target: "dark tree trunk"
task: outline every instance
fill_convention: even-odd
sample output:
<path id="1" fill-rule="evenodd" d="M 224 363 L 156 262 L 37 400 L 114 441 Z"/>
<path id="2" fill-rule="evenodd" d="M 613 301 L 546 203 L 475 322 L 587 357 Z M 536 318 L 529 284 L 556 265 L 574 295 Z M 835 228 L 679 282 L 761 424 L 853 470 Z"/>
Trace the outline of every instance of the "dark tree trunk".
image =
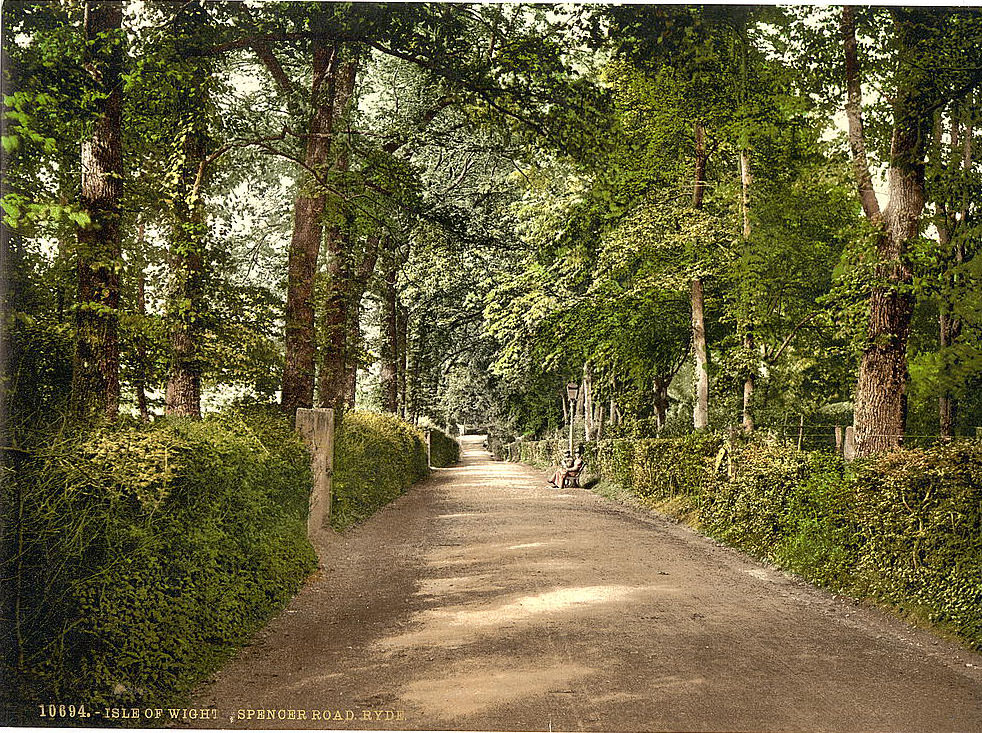
<path id="1" fill-rule="evenodd" d="M 313 113 L 310 121 L 304 161 L 305 172 L 301 178 L 299 191 L 294 203 L 294 225 L 288 256 L 288 277 L 285 322 L 285 361 L 282 388 L 281 405 L 289 412 L 313 405 L 315 374 L 315 328 L 313 298 L 314 279 L 321 244 L 326 196 L 321 183 L 314 176 L 325 177 L 330 166 L 329 157 L 333 128 L 337 74 L 339 66 L 339 48 L 330 46 L 321 38 L 314 38 L 311 95 Z"/>
<path id="2" fill-rule="evenodd" d="M 397 312 L 397 360 L 398 382 L 398 397 L 399 413 L 404 419 L 408 417 L 407 407 L 408 403 L 407 382 L 408 360 L 408 312 L 405 306 L 400 305 Z"/>
<path id="3" fill-rule="evenodd" d="M 969 195 L 963 191 L 956 191 L 954 196 L 939 206 L 940 219 L 936 224 L 946 271 L 944 277 L 946 289 L 954 292 L 958 285 L 957 267 L 964 263 L 966 253 L 963 241 L 958 236 L 959 230 L 969 226 Z M 973 157 L 974 123 L 970 112 L 962 136 L 957 114 L 952 112 L 950 139 L 952 163 L 960 166 L 966 173 L 971 170 Z M 951 299 L 942 295 L 939 316 L 939 346 L 942 351 L 953 345 L 961 334 L 962 320 L 952 309 Z M 949 440 L 954 437 L 958 410 L 958 401 L 949 389 L 944 389 L 939 398 L 939 438 Z M 940 150 L 941 144 L 941 127 L 939 114 L 939 122 L 935 137 Z"/>
<path id="4" fill-rule="evenodd" d="M 201 380 L 202 368 L 201 354 L 202 316 L 204 285 L 206 225 L 204 212 L 200 202 L 200 188 L 205 156 L 206 134 L 202 128 L 204 123 L 194 122 L 192 129 L 185 130 L 181 153 L 182 161 L 178 189 L 175 193 L 169 262 L 170 276 L 167 311 L 170 330 L 170 364 L 165 396 L 165 414 L 200 419 Z M 191 110 L 191 115 L 202 114 L 202 108 Z"/>
<path id="5" fill-rule="evenodd" d="M 398 297 L 396 288 L 397 270 L 394 252 L 382 285 L 382 337 L 380 382 L 383 410 L 394 414 L 398 408 Z"/>
<path id="6" fill-rule="evenodd" d="M 84 420 L 115 419 L 118 414 L 120 393 L 118 324 L 119 290 L 118 264 L 121 260 L 120 231 L 120 202 L 123 172 L 121 150 L 121 77 L 125 53 L 118 37 L 122 26 L 122 2 L 85 2 L 84 23 L 86 41 L 90 44 L 85 64 L 103 96 L 95 102 L 96 117 L 90 137 L 83 142 L 81 152 L 82 175 L 80 205 L 91 221 L 77 230 L 77 302 L 75 348 L 70 402 L 73 415 Z"/>
<path id="7" fill-rule="evenodd" d="M 360 324 L 361 314 L 361 298 L 359 294 L 358 300 L 351 303 L 351 311 L 349 315 L 349 324 L 348 343 L 354 345 L 348 348 L 348 356 L 344 368 L 344 400 L 346 408 L 353 409 L 356 403 L 357 381 L 357 375 L 359 363 L 356 353 L 351 353 L 359 349 L 362 339 Z"/>
<path id="8" fill-rule="evenodd" d="M 942 439 L 949 440 L 954 437 L 955 427 L 957 416 L 957 400 L 947 389 L 939 398 L 939 435 Z M 940 346 L 942 350 L 953 344 L 960 334 L 962 325 L 961 321 L 955 314 L 943 309 L 939 316 L 939 328 Z"/>
<path id="9" fill-rule="evenodd" d="M 349 338 L 352 304 L 351 292 L 353 285 L 350 214 L 346 212 L 344 224 L 331 226 L 325 238 L 328 266 L 327 296 L 324 302 L 321 339 L 322 349 L 319 379 L 319 406 L 343 410 L 347 405 L 348 366 L 355 343 Z M 336 74 L 335 87 L 332 97 L 332 116 L 331 127 L 334 132 L 332 139 L 335 150 L 332 157 L 335 170 L 346 172 L 349 167 L 349 158 L 346 145 L 339 144 L 343 139 L 340 132 L 353 98 L 358 66 L 358 59 L 349 59 L 341 64 Z M 338 208 L 343 209 L 346 204 L 338 198 Z"/>
<path id="10" fill-rule="evenodd" d="M 148 372 L 148 363 L 146 342 L 141 328 L 136 347 L 136 364 L 134 386 L 140 418 L 143 423 L 149 422 L 150 416 L 146 391 L 146 387 Z M 138 240 L 139 258 L 137 268 L 136 295 L 136 311 L 141 320 L 141 325 L 147 314 L 146 306 L 145 285 L 146 280 L 145 267 L 143 259 L 143 249 L 145 242 L 145 225 L 140 223 L 138 229 Z"/>
<path id="11" fill-rule="evenodd" d="M 742 424 L 745 431 L 752 432 L 755 428 L 753 412 L 753 397 L 755 386 L 756 363 L 752 316 L 748 314 L 744 328 L 743 343 L 747 356 L 754 360 L 748 366 L 743 385 L 743 417 Z M 743 228 L 742 233 L 745 247 L 751 247 L 749 240 L 752 234 L 749 210 L 750 204 L 750 190 L 752 182 L 752 176 L 750 168 L 750 154 L 748 149 L 742 149 L 740 156 L 741 192 L 741 206 L 743 218 Z"/>
<path id="12" fill-rule="evenodd" d="M 755 387 L 755 371 L 752 366 L 747 372 L 744 380 L 743 391 L 743 414 L 742 425 L 744 430 L 751 433 L 755 428 L 755 424 L 753 406 L 753 402 Z M 743 340 L 744 348 L 749 355 L 755 353 L 755 344 L 752 331 L 751 332 L 748 325 Z"/>
<path id="13" fill-rule="evenodd" d="M 345 366 L 348 356 L 348 332 L 349 306 L 348 299 L 349 275 L 345 260 L 346 253 L 340 250 L 336 243 L 342 239 L 340 231 L 332 231 L 328 236 L 327 290 L 321 321 L 321 339 L 322 349 L 319 376 L 319 406 L 337 409 L 345 408 L 346 374 Z"/>

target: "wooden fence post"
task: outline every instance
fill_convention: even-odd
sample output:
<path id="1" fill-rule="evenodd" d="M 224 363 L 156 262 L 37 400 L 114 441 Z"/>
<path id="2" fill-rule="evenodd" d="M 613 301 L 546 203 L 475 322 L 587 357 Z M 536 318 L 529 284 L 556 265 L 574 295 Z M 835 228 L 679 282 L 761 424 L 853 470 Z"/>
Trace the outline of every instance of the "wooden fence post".
<path id="1" fill-rule="evenodd" d="M 843 443 L 843 430 L 841 426 L 837 425 L 834 428 L 834 443 L 836 452 L 838 455 L 842 455 L 844 446 Z"/>
<path id="2" fill-rule="evenodd" d="M 324 566 L 326 558 L 326 549 L 325 542 L 331 533 L 330 521 L 334 459 L 334 435 L 335 429 L 334 410 L 327 408 L 299 408 L 296 414 L 296 429 L 301 434 L 311 451 L 311 464 L 313 483 L 310 499 L 307 527 L 308 536 L 317 553 L 320 565 Z"/>

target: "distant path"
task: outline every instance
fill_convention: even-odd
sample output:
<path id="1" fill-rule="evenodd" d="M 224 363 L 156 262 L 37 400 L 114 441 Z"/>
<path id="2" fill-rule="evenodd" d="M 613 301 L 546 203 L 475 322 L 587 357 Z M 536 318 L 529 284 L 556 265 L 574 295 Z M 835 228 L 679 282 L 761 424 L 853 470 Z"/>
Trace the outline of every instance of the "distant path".
<path id="1" fill-rule="evenodd" d="M 584 490 L 561 492 L 544 488 L 545 474 L 524 466 L 491 461 L 477 437 L 467 437 L 462 463 L 419 485 L 363 525 L 336 537 L 332 567 L 309 583 L 284 612 L 210 684 L 198 691 L 196 705 L 216 705 L 222 718 L 207 726 L 507 730 L 758 731 L 982 731 L 982 657 L 787 577 L 681 527 L 616 506 Z M 401 711 L 404 720 L 332 722 L 304 720 L 228 721 L 237 709 L 324 711 Z"/>

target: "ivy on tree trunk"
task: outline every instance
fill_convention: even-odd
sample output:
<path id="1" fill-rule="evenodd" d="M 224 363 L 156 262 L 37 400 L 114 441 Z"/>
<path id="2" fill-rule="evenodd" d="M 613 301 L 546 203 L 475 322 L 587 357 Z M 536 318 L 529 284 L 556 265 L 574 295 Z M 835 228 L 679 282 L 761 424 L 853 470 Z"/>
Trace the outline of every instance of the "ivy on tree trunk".
<path id="1" fill-rule="evenodd" d="M 80 208 L 88 217 L 88 222 L 77 229 L 77 299 L 75 347 L 71 388 L 71 411 L 77 418 L 114 420 L 118 414 L 120 394 L 119 365 L 119 315 L 121 251 L 120 242 L 120 201 L 123 171 L 121 137 L 122 73 L 125 54 L 120 39 L 122 24 L 122 3 L 115 1 L 85 2 L 84 29 L 86 44 L 85 64 L 99 97 L 95 103 L 96 115 L 90 136 L 82 142 L 81 155 L 82 174 Z"/>

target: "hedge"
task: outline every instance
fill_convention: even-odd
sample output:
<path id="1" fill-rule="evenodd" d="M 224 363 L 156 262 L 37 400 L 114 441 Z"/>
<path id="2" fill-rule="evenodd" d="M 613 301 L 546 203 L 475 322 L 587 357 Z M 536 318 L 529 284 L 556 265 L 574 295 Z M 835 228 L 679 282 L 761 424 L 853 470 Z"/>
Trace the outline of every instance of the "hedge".
<path id="1" fill-rule="evenodd" d="M 757 440 L 729 443 L 715 435 L 692 435 L 674 440 L 609 440 L 586 444 L 587 470 L 599 481 L 597 490 L 613 498 L 665 511 L 723 541 L 835 591 L 879 603 L 916 620 L 926 621 L 958 635 L 975 649 L 982 649 L 982 443 L 967 440 L 928 448 L 903 449 L 847 464 L 832 453 L 806 452 Z M 516 459 L 541 466 L 554 464 L 566 446 L 561 441 L 515 442 L 504 451 Z"/>
<path id="2" fill-rule="evenodd" d="M 56 435 L 32 455 L 23 456 L 8 482 L 7 540 L 22 549 L 2 570 L 19 598 L 16 657 L 8 659 L 19 687 L 6 700 L 19 703 L 5 711 L 7 719 L 36 724 L 34 703 L 74 700 L 95 708 L 171 704 L 184 698 L 191 688 L 247 639 L 292 596 L 317 563 L 306 535 L 306 515 L 311 480 L 308 453 L 284 417 L 258 409 L 247 414 L 233 413 L 196 422 L 168 420 L 149 426 L 124 426 L 76 435 Z"/>
<path id="3" fill-rule="evenodd" d="M 433 467 L 448 467 L 457 463 L 460 458 L 460 446 L 457 440 L 443 432 L 434 428 L 429 429 L 430 439 L 430 462 Z"/>
<path id="4" fill-rule="evenodd" d="M 365 519 L 429 473 L 424 433 L 406 422 L 392 415 L 364 411 L 351 411 L 341 416 L 335 437 L 333 496 L 331 512 L 331 525 L 338 530 Z"/>

